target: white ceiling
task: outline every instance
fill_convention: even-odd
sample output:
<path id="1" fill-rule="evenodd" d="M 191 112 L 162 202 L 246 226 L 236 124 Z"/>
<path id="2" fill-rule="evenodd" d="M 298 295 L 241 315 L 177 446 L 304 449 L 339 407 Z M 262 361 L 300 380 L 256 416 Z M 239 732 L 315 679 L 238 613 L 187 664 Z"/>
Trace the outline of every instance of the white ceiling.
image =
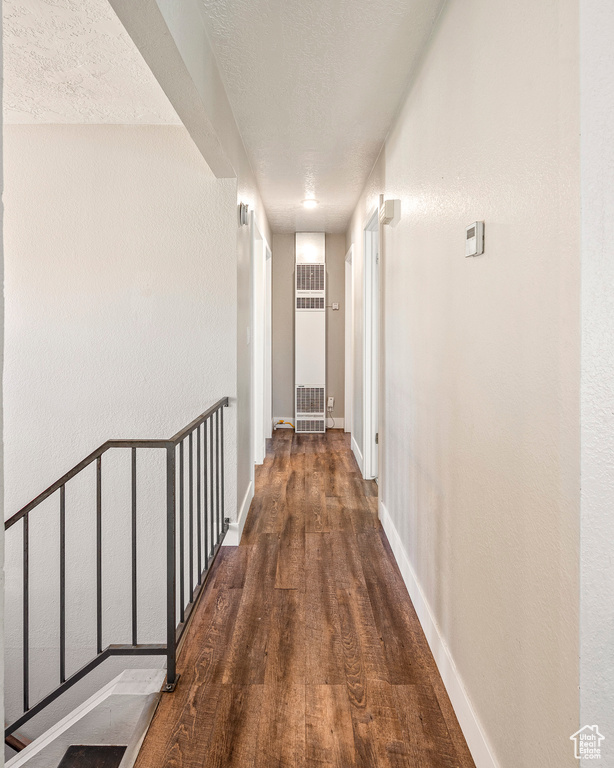
<path id="1" fill-rule="evenodd" d="M 132 124 L 180 124 L 180 120 L 158 83 L 110 6 L 107 0 L 3 0 L 4 86 L 4 121 L 8 123 L 109 123 Z"/>
<path id="2" fill-rule="evenodd" d="M 199 4 L 225 87 L 257 179 L 272 228 L 274 232 L 315 231 L 342 232 L 380 150 L 444 0 L 192 0 Z M 99 123 L 180 124 L 177 115 L 107 0 L 3 0 L 4 82 L 4 120 L 8 123 Z M 305 197 L 314 197 L 320 201 L 316 210 L 306 210 L 301 203 Z"/>
<path id="3" fill-rule="evenodd" d="M 370 171 L 373 166 L 442 5 L 442 0 L 198 0 L 235 117 L 259 184 L 273 232 L 316 231 L 343 232 Z M 306 211 L 300 201 L 312 195 L 321 203 L 316 210 Z"/>

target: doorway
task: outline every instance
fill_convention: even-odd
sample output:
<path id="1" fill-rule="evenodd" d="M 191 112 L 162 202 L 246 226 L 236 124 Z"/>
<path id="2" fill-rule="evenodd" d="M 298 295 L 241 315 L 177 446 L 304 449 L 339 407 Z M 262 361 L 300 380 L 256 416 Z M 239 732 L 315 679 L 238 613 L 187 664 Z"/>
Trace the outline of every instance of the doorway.
<path id="1" fill-rule="evenodd" d="M 252 368 L 253 400 L 252 405 L 253 447 L 254 462 L 257 466 L 263 463 L 266 453 L 266 439 L 272 437 L 272 263 L 270 247 L 258 229 L 254 215 L 252 211 L 252 291 L 253 325 Z"/>
<path id="2" fill-rule="evenodd" d="M 376 209 L 366 224 L 364 231 L 364 376 L 363 381 L 364 403 L 364 418 L 363 473 L 364 479 L 378 479 L 378 469 L 379 415 L 378 411 L 379 395 L 379 342 L 380 320 L 379 291 L 379 263 L 380 247 L 378 210 Z"/>

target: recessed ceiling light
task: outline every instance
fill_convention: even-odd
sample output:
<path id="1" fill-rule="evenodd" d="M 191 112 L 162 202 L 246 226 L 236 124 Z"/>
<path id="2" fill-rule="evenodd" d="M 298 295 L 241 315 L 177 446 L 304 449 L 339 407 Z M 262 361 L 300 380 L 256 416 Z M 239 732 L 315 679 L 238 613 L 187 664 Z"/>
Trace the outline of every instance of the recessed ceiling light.
<path id="1" fill-rule="evenodd" d="M 303 206 L 307 208 L 314 208 L 318 205 L 318 201 L 310 198 L 311 199 L 307 199 L 303 200 Z"/>

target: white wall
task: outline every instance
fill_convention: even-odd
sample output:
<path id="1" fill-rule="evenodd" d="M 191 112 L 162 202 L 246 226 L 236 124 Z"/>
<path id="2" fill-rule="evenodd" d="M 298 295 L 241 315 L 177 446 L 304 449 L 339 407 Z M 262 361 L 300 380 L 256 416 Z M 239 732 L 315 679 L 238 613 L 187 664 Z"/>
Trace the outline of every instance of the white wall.
<path id="1" fill-rule="evenodd" d="M 581 59 L 582 264 L 582 454 L 581 601 L 581 681 L 580 724 L 598 724 L 606 739 L 602 744 L 602 764 L 614 763 L 614 568 L 612 564 L 612 544 L 614 540 L 614 516 L 611 511 L 614 492 L 614 339 L 614 123 L 612 118 L 614 114 L 614 5 L 606 0 L 581 0 Z"/>
<path id="2" fill-rule="evenodd" d="M 111 4 L 157 79 L 207 161 L 218 177 L 232 176 L 237 179 L 236 203 L 245 202 L 255 214 L 259 231 L 270 245 L 271 233 L 254 175 L 232 112 L 198 6 L 196 2 L 178 3 L 173 0 L 110 0 Z M 251 227 L 239 227 L 237 239 L 237 419 L 238 445 L 237 468 L 238 503 L 249 502 L 249 494 L 254 492 L 251 482 L 254 465 L 252 427 L 251 339 L 252 333 L 251 257 Z"/>
<path id="3" fill-rule="evenodd" d="M 275 234 L 272 245 L 273 273 L 272 307 L 273 312 L 273 419 L 294 419 L 294 282 L 295 260 L 295 234 Z M 327 365 L 326 378 L 327 396 L 335 396 L 333 416 L 336 420 L 336 427 L 340 427 L 344 414 L 344 320 L 345 236 L 326 234 L 327 306 L 337 301 L 340 310 L 327 309 Z M 333 426 L 329 419 L 328 425 Z"/>
<path id="4" fill-rule="evenodd" d="M 380 440 L 384 460 L 380 480 L 383 519 L 478 766 L 571 766 L 575 764 L 570 738 L 578 722 L 579 372 L 579 147 L 578 22 L 576 1 L 525 0 L 494 4 L 488 0 L 449 0 L 418 73 L 352 219 L 347 245 L 354 244 L 357 301 L 356 350 L 362 351 L 362 230 L 380 192 L 402 201 L 402 220 L 396 228 L 385 227 L 382 262 L 384 381 Z M 464 259 L 464 227 L 479 218 L 486 221 L 486 253 L 478 259 Z M 355 414 L 361 415 L 360 359 L 357 360 Z M 356 437 L 362 441 L 361 423 L 356 423 Z"/>
<path id="5" fill-rule="evenodd" d="M 6 347 L 5 356 L 6 513 L 8 517 L 108 438 L 168 438 L 220 397 L 229 395 L 233 405 L 225 411 L 226 509 L 231 518 L 236 514 L 237 433 L 236 428 L 237 332 L 236 179 L 216 180 L 183 126 L 5 126 Z M 129 504 L 128 485 L 115 485 L 111 478 L 129 478 L 127 458 L 105 455 L 103 463 L 103 531 L 105 538 L 105 642 L 129 642 L 129 593 L 125 592 Z M 33 664 L 55 673 L 58 617 L 57 498 L 32 514 L 33 581 L 32 595 Z M 158 606 L 157 623 L 143 615 L 141 642 L 164 642 L 164 607 L 155 596 L 164 593 L 163 551 L 160 547 L 164 517 L 162 457 L 143 459 L 139 497 L 141 608 Z M 76 482 L 66 490 L 71 583 L 69 640 L 77 654 L 92 650 L 94 547 L 92 494 Z M 19 571 L 16 560 L 21 534 L 19 525 L 10 535 L 7 592 L 11 610 L 7 636 L 13 653 L 18 649 Z M 14 696 L 6 701 L 15 709 Z"/>

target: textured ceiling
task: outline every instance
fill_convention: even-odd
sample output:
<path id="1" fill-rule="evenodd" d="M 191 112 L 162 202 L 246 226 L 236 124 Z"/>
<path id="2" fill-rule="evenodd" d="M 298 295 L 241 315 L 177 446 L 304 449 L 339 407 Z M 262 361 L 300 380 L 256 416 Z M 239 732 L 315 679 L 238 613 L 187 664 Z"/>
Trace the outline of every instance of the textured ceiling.
<path id="1" fill-rule="evenodd" d="M 8 123 L 73 123 L 180 124 L 179 118 L 117 17 L 106 0 L 3 0 L 4 86 L 4 120 Z"/>
<path id="2" fill-rule="evenodd" d="M 378 154 L 442 4 L 442 0 L 198 0 L 229 98 L 253 167 L 273 231 L 290 232 L 304 230 L 342 232 Z M 312 195 L 321 202 L 316 210 L 305 211 L 300 201 Z"/>

